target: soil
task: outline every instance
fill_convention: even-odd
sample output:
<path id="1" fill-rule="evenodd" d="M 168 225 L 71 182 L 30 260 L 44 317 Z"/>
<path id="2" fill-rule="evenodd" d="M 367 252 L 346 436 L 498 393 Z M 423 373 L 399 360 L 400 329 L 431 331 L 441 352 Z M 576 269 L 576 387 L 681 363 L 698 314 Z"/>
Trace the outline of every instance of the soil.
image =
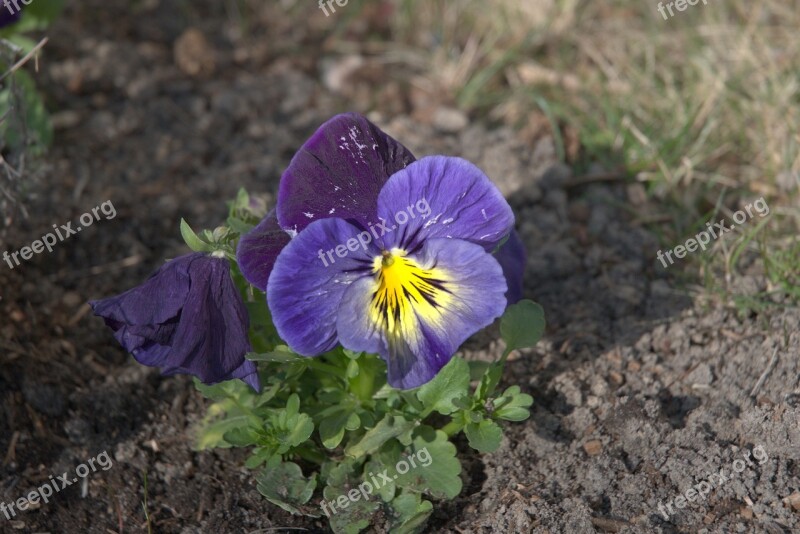
<path id="1" fill-rule="evenodd" d="M 518 214 L 518 227 L 529 252 L 525 295 L 543 304 L 549 321 L 545 340 L 509 362 L 504 383 L 519 384 L 536 399 L 531 420 L 509 424 L 502 448 L 480 457 L 461 447 L 465 489 L 455 501 L 437 503 L 427 529 L 439 532 L 769 532 L 800 532 L 800 311 L 779 298 L 763 311 L 740 311 L 697 296 L 655 260 L 659 240 L 640 223 L 637 191 L 623 182 L 582 180 L 557 160 L 553 139 L 546 134 L 521 137 L 511 129 L 471 120 L 431 97 L 437 112 L 428 114 L 402 68 L 393 70 L 366 53 L 359 61 L 335 51 L 316 7 L 295 21 L 268 5 L 255 18 L 239 21 L 228 3 L 147 1 L 138 3 L 89 1 L 71 6 L 52 30 L 38 78 L 55 116 L 56 140 L 28 207 L 31 217 L 16 226 L 0 248 L 12 252 L 110 199 L 117 212 L 13 270 L 0 265 L 0 501 L 9 503 L 105 451 L 113 462 L 32 509 L 0 521 L 0 532 L 104 533 L 147 532 L 146 508 L 153 533 L 228 533 L 281 531 L 286 528 L 327 531 L 323 521 L 294 517 L 261 498 L 239 451 L 192 451 L 192 428 L 206 404 L 186 377 L 163 378 L 129 358 L 84 302 L 117 293 L 142 281 L 165 259 L 186 252 L 177 229 L 181 216 L 196 228 L 213 227 L 225 217 L 227 200 L 241 187 L 269 198 L 294 151 L 327 117 L 347 109 L 366 113 L 419 156 L 436 153 L 462 156 L 478 164 L 501 188 Z M 678 509 L 675 499 L 722 469 L 726 478 L 703 498 Z M 502 348 L 490 332 L 470 342 L 464 352 L 471 358 L 494 358 Z M 756 268 L 736 279 L 742 292 L 754 293 L 767 284 Z M 381 26 L 352 25 L 356 39 Z M 658 504 L 674 506 L 666 519 Z"/>

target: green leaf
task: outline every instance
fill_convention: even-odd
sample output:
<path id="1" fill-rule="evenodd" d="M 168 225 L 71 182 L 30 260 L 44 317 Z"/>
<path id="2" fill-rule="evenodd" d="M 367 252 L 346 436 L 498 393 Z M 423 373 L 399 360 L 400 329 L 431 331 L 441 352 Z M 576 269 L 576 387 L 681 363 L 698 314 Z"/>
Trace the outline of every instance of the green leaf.
<path id="1" fill-rule="evenodd" d="M 407 453 L 406 463 L 410 466 L 412 462 L 407 458 L 413 456 L 416 467 L 412 467 L 404 474 L 399 473 L 395 483 L 400 487 L 428 494 L 436 498 L 453 499 L 461 492 L 462 482 L 460 477 L 461 465 L 456 456 L 456 449 L 444 432 L 426 426 L 422 426 L 417 429 L 411 446 Z"/>
<path id="2" fill-rule="evenodd" d="M 394 534 L 409 534 L 417 532 L 425 523 L 433 510 L 432 503 L 421 498 L 420 494 L 411 492 L 405 492 L 398 496 L 390 503 L 393 513 L 391 531 Z"/>
<path id="3" fill-rule="evenodd" d="M 545 329 L 545 318 L 543 308 L 538 304 L 529 300 L 523 300 L 508 307 L 500 321 L 500 332 L 507 345 L 506 352 L 534 346 L 543 336 Z"/>
<path id="4" fill-rule="evenodd" d="M 335 449 L 341 442 L 345 433 L 346 426 L 351 416 L 356 414 L 343 410 L 339 410 L 332 415 L 328 416 L 319 423 L 319 434 L 324 446 L 329 449 Z"/>
<path id="5" fill-rule="evenodd" d="M 367 491 L 367 487 L 361 479 L 362 470 L 359 463 L 347 459 L 332 469 L 327 480 L 328 484 L 323 491 L 326 515 L 328 515 L 331 528 L 335 533 L 356 534 L 371 525 L 375 515 L 381 507 L 380 501 L 372 494 Z"/>
<path id="6" fill-rule="evenodd" d="M 507 347 L 502 357 L 497 361 L 491 364 L 484 375 L 475 393 L 475 397 L 481 402 L 488 400 L 495 390 L 501 378 L 507 356 L 514 350 L 534 346 L 543 335 L 545 328 L 544 311 L 540 305 L 530 300 L 522 300 L 516 304 L 509 306 L 501 319 L 500 330 Z"/>
<path id="7" fill-rule="evenodd" d="M 511 386 L 500 397 L 493 400 L 493 410 L 492 415 L 494 418 L 512 421 L 522 421 L 527 419 L 530 415 L 529 407 L 533 404 L 533 397 L 527 394 L 520 393 L 520 386 Z"/>
<path id="8" fill-rule="evenodd" d="M 214 448 L 228 448 L 233 445 L 225 440 L 225 435 L 235 429 L 249 426 L 253 423 L 258 423 L 258 419 L 245 415 L 239 415 L 241 416 L 229 417 L 210 423 L 203 424 L 196 432 L 197 436 L 195 446 L 197 450 L 204 450 Z"/>
<path id="9" fill-rule="evenodd" d="M 485 373 L 491 363 L 486 361 L 476 360 L 467 361 L 470 369 L 470 380 L 479 380 Z"/>
<path id="10" fill-rule="evenodd" d="M 262 447 L 257 447 L 245 463 L 245 467 L 249 469 L 254 469 L 276 457 L 276 454 L 272 448 Z"/>
<path id="11" fill-rule="evenodd" d="M 470 378 L 469 364 L 461 358 L 455 357 L 443 367 L 433 379 L 419 388 L 417 396 L 426 408 L 426 414 L 435 411 L 445 415 L 452 413 L 458 409 L 453 400 L 468 394 Z"/>
<path id="12" fill-rule="evenodd" d="M 290 363 L 303 361 L 302 356 L 298 356 L 290 351 L 284 351 L 280 350 L 280 347 L 276 347 L 274 351 L 258 353 L 254 352 L 248 352 L 245 356 L 248 360 L 256 362 Z"/>
<path id="13" fill-rule="evenodd" d="M 394 438 L 414 427 L 416 423 L 399 416 L 387 414 L 377 425 L 366 432 L 359 442 L 348 446 L 345 450 L 346 455 L 356 458 L 376 452 L 385 443 L 389 440 Z"/>
<path id="14" fill-rule="evenodd" d="M 24 12 L 25 16 L 29 16 L 34 17 L 40 21 L 48 24 L 53 22 L 60 14 L 64 6 L 64 0 L 43 0 L 41 1 L 35 0 L 27 5 Z"/>
<path id="15" fill-rule="evenodd" d="M 180 230 L 182 237 L 191 250 L 195 252 L 208 252 L 213 250 L 213 246 L 210 244 L 204 241 L 195 233 L 184 219 L 181 219 Z"/>
<path id="16" fill-rule="evenodd" d="M 264 469 L 256 478 L 258 491 L 273 503 L 293 514 L 308 514 L 316 511 L 304 506 L 310 500 L 316 487 L 317 482 L 315 477 L 305 478 L 300 467 L 296 463 L 286 462 Z"/>
<path id="17" fill-rule="evenodd" d="M 260 439 L 260 437 L 256 430 L 251 427 L 244 427 L 238 426 L 226 432 L 223 437 L 225 441 L 236 447 L 244 447 L 258 443 Z"/>
<path id="18" fill-rule="evenodd" d="M 484 419 L 477 423 L 470 423 L 465 426 L 464 431 L 472 448 L 481 452 L 492 452 L 498 449 L 501 443 L 503 433 L 501 427 L 492 420 Z"/>
<path id="19" fill-rule="evenodd" d="M 11 110 L 0 125 L 0 135 L 9 146 L 17 150 L 25 150 L 36 155 L 43 153 L 45 148 L 51 144 L 53 132 L 48 113 L 32 78 L 27 71 L 20 69 L 10 76 L 10 82 L 4 80 L 5 87 L 0 93 L 0 109 L 4 114 L 6 110 Z"/>
<path id="20" fill-rule="evenodd" d="M 296 447 L 306 442 L 310 437 L 314 429 L 314 425 L 311 417 L 305 414 L 299 414 L 287 419 L 285 427 L 275 429 L 275 436 L 279 442 L 283 445 L 286 450 L 292 447 Z"/>

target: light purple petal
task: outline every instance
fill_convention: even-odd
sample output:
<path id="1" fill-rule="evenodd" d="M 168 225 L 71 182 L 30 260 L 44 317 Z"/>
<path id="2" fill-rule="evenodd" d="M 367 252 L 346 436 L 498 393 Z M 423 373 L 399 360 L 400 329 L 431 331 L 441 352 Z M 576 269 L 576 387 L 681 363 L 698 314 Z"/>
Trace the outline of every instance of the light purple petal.
<path id="1" fill-rule="evenodd" d="M 426 291 L 428 296 L 423 298 L 407 283 L 403 285 L 403 312 L 394 315 L 391 305 L 385 313 L 376 313 L 376 302 L 380 303 L 380 281 L 373 277 L 360 278 L 351 284 L 344 295 L 339 312 L 337 326 L 340 342 L 346 348 L 357 351 L 377 352 L 387 361 L 389 385 L 401 388 L 413 388 L 426 383 L 450 360 L 461 344 L 473 334 L 491 323 L 502 314 L 506 306 L 505 294 L 507 286 L 499 263 L 479 245 L 456 239 L 436 238 L 426 241 L 416 254 L 406 257 L 426 272 L 424 278 L 431 280 Z M 410 274 L 406 279 L 420 288 L 419 277 Z"/>
<path id="2" fill-rule="evenodd" d="M 336 334 L 336 319 L 344 290 L 356 279 L 367 275 L 372 271 L 373 258 L 380 255 L 380 251 L 371 244 L 362 247 L 357 240 L 359 230 L 344 220 L 336 218 L 330 218 L 315 221 L 293 239 L 282 251 L 275 264 L 267 286 L 267 300 L 275 326 L 281 338 L 297 353 L 306 356 L 316 356 L 334 348 L 338 341 Z M 342 311 L 342 313 L 358 313 L 353 311 Z"/>
<path id="3" fill-rule="evenodd" d="M 447 238 L 462 239 L 479 245 L 491 253 L 496 246 L 513 228 L 514 216 L 510 207 L 498 189 L 480 169 L 464 159 L 444 156 L 432 156 L 421 159 L 393 175 L 381 191 L 378 202 L 378 215 L 391 230 L 383 238 L 386 248 L 396 247 L 412 251 L 428 238 Z"/>
<path id="4" fill-rule="evenodd" d="M 295 155 L 280 180 L 277 215 L 283 229 L 299 232 L 316 220 L 331 217 L 353 220 L 365 227 L 370 222 L 374 222 L 378 195 L 388 178 L 414 161 L 414 157 L 407 149 L 362 116 L 354 113 L 347 113 L 333 117 L 319 128 Z"/>
<path id="5" fill-rule="evenodd" d="M 509 305 L 517 302 L 522 298 L 523 292 L 523 280 L 527 259 L 527 255 L 524 246 L 516 230 L 513 230 L 509 236 L 508 240 L 503 244 L 495 255 L 495 257 L 501 266 L 508 285 L 508 289 L 506 296 Z"/>
<path id="6" fill-rule="evenodd" d="M 274 210 L 271 210 L 256 227 L 241 237 L 237 249 L 237 262 L 243 275 L 247 281 L 260 290 L 265 291 L 269 277 L 275 262 L 282 249 L 288 244 L 291 238 L 280 226 Z"/>

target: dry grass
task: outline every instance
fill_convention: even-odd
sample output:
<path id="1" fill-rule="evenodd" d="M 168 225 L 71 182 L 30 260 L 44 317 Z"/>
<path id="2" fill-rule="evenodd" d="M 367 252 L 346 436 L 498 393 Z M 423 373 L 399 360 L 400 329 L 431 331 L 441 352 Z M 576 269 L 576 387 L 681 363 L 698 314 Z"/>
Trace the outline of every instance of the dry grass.
<path id="1" fill-rule="evenodd" d="M 666 243 L 683 241 L 691 230 L 713 219 L 728 216 L 738 203 L 765 196 L 773 209 L 770 224 L 760 226 L 757 235 L 744 234 L 728 245 L 720 261 L 706 262 L 702 268 L 721 270 L 730 283 L 747 251 L 761 256 L 768 275 L 777 250 L 793 252 L 783 257 L 775 287 L 790 285 L 796 294 L 800 257 L 795 239 L 800 223 L 797 201 L 800 182 L 800 1 L 771 0 L 698 3 L 665 22 L 657 10 L 657 2 L 550 0 L 492 0 L 451 2 L 424 0 L 401 0 L 394 28 L 399 41 L 427 50 L 427 83 L 452 96 L 463 109 L 523 127 L 535 116 L 544 114 L 555 127 L 556 138 L 563 124 L 578 132 L 583 155 L 570 163 L 624 164 L 634 179 L 646 185 L 652 207 L 671 214 L 674 224 L 661 228 Z"/>

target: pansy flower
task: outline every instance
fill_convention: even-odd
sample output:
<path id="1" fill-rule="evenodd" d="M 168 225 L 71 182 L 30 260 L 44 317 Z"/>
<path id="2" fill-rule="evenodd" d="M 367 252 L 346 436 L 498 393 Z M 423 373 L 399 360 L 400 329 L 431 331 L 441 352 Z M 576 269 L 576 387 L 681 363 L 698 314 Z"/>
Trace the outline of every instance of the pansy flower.
<path id="1" fill-rule="evenodd" d="M 409 389 L 426 383 L 446 364 L 466 339 L 501 316 L 509 301 L 520 298 L 524 250 L 513 230 L 514 214 L 500 192 L 478 167 L 461 158 L 436 156 L 416 160 L 407 149 L 358 114 L 344 114 L 327 121 L 300 149 L 281 179 L 277 209 L 240 241 L 237 257 L 246 279 L 265 291 L 273 319 L 279 334 L 297 354 L 316 357 L 340 344 L 349 350 L 377 353 L 387 362 L 389 384 Z M 492 256 L 501 244 L 499 257 Z"/>
<path id="2" fill-rule="evenodd" d="M 255 363 L 244 358 L 251 349 L 248 336 L 249 320 L 244 302 L 230 275 L 229 261 L 202 253 L 190 253 L 167 262 L 143 284 L 116 296 L 90 302 L 95 314 L 103 318 L 121 345 L 141 364 L 161 368 L 163 374 L 191 374 L 207 384 L 233 379 L 241 379 L 259 392 L 260 384 Z"/>

